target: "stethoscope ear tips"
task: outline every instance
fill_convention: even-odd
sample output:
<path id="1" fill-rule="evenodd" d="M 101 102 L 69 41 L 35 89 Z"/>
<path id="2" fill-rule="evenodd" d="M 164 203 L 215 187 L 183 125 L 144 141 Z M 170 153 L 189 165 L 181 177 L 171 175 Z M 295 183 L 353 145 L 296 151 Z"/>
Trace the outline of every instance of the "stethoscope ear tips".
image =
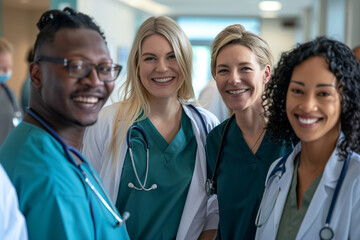
<path id="1" fill-rule="evenodd" d="M 136 187 L 135 186 L 132 182 L 129 182 L 128 185 L 128 187 L 133 189 L 141 191 L 140 190 L 148 191 L 152 190 L 157 189 L 158 185 L 157 187 L 157 184 L 153 184 L 150 188 L 144 188 L 142 185 L 140 188 Z"/>

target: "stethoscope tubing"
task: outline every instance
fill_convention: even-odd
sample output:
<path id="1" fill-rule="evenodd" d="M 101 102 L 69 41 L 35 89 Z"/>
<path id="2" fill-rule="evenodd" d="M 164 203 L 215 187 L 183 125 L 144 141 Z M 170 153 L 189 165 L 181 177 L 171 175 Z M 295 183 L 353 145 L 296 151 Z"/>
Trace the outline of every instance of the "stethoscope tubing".
<path id="1" fill-rule="evenodd" d="M 205 189 L 208 196 L 215 194 L 217 189 L 216 178 L 217 180 L 217 172 L 221 161 L 222 151 L 223 149 L 226 136 L 231 123 L 235 118 L 235 114 L 233 114 L 225 124 L 224 128 L 222 133 L 220 142 L 215 163 L 215 165 L 211 179 L 207 179 L 206 182 Z"/>
<path id="2" fill-rule="evenodd" d="M 22 110 L 21 112 L 20 108 L 16 102 L 15 98 L 14 97 L 10 92 L 9 88 L 3 83 L 0 83 L 0 85 L 4 90 L 8 97 L 12 105 L 14 111 L 12 121 L 13 127 L 16 127 L 22 120 Z"/>
<path id="3" fill-rule="evenodd" d="M 98 198 L 106 208 L 117 221 L 117 226 L 121 226 L 121 224 L 125 222 L 129 215 L 128 213 L 124 213 L 123 220 L 118 216 L 114 210 L 115 208 L 114 206 L 110 206 L 107 202 L 101 195 L 88 178 L 87 174 L 81 168 L 81 164 L 77 164 L 75 160 L 71 157 L 70 152 L 74 153 L 80 160 L 81 162 L 86 164 L 89 168 L 93 177 L 101 188 L 107 199 L 110 199 L 107 193 L 103 187 L 100 181 L 96 176 L 92 170 L 90 165 L 86 159 L 82 155 L 78 150 L 73 147 L 66 144 L 58 135 L 39 115 L 29 108 L 27 112 L 44 127 L 47 132 L 58 141 L 63 148 L 65 154 L 68 161 L 74 165 L 80 172 L 84 178 L 84 180 L 88 185 L 92 191 Z M 92 212 L 92 205 L 90 201 L 91 209 Z M 124 218 L 126 214 L 127 218 Z M 95 222 L 95 219 L 92 220 Z"/>
<path id="4" fill-rule="evenodd" d="M 149 164 L 149 159 L 150 145 L 146 134 L 144 130 L 139 126 L 135 124 L 133 124 L 129 129 L 127 133 L 127 142 L 131 163 L 133 168 L 134 174 L 140 187 L 136 187 L 134 183 L 130 182 L 128 183 L 128 187 L 139 191 L 143 190 L 145 191 L 149 191 L 157 188 L 157 184 L 153 184 L 148 188 L 146 188 L 147 178 L 148 180 Z M 146 149 L 146 168 L 144 181 L 143 184 L 140 180 L 135 163 L 134 157 L 132 151 L 133 145 L 131 141 L 131 135 L 134 129 L 141 133 L 142 136 L 144 140 Z"/>
<path id="5" fill-rule="evenodd" d="M 352 154 L 352 152 L 350 152 L 347 156 L 346 160 L 345 160 L 337 183 L 335 189 L 328 212 L 325 223 L 324 227 L 321 228 L 319 232 L 320 239 L 332 239 L 334 235 L 332 228 L 330 227 L 330 223 L 332 215 L 339 192 L 340 192 L 341 186 L 345 177 L 346 173 Z M 285 172 L 286 170 L 285 164 L 289 155 L 290 154 L 287 154 L 278 162 L 270 174 L 266 182 L 269 182 L 272 177 L 275 176 L 278 171 L 281 171 L 279 178 L 281 178 Z M 262 203 L 261 202 L 259 209 L 258 215 L 256 221 L 256 223 L 257 227 L 261 227 L 264 224 L 258 224 L 258 219 L 260 211 L 262 207 Z M 331 237 L 325 237 L 322 235 L 328 235 Z M 266 220 L 264 223 L 268 220 L 266 218 Z"/>

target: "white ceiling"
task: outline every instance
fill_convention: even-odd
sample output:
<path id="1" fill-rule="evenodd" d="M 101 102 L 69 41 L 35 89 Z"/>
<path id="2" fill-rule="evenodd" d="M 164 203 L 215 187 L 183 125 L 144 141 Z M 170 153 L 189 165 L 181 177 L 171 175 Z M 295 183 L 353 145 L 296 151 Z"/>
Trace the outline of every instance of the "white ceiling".
<path id="1" fill-rule="evenodd" d="M 147 12 L 154 15 L 187 16 L 220 16 L 243 17 L 260 17 L 264 14 L 258 9 L 258 3 L 262 0 L 112 0 L 121 2 L 127 5 Z M 300 17 L 304 9 L 311 7 L 313 0 L 279 0 L 282 5 L 282 9 L 278 11 L 276 17 Z M 49 8 L 50 0 L 2 0 L 3 6 L 8 6 L 31 9 L 34 8 Z M 99 4 L 103 0 L 98 0 Z"/>
<path id="2" fill-rule="evenodd" d="M 183 16 L 184 15 L 218 16 L 245 17 L 249 16 L 254 17 L 261 17 L 264 13 L 259 10 L 258 3 L 262 0 L 117 0 L 126 4 L 154 14 L 163 15 Z M 297 17 L 301 16 L 304 9 L 311 7 L 314 0 L 278 0 L 282 5 L 282 9 L 278 11 L 276 17 Z"/>

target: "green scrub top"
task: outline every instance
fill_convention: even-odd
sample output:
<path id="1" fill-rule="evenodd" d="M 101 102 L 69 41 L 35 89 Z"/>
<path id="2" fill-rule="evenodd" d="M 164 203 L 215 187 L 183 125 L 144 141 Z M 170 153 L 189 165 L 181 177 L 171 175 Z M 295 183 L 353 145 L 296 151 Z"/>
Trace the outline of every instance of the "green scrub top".
<path id="1" fill-rule="evenodd" d="M 17 191 L 20 209 L 26 218 L 29 239 L 129 239 L 125 226 L 115 227 L 116 220 L 98 199 L 84 180 L 84 178 L 78 169 L 68 161 L 64 154 L 62 146 L 46 131 L 26 122 L 22 122 L 18 127 L 14 129 L 0 149 L 0 160 L 8 174 Z M 82 168 L 87 174 L 90 181 L 102 196 L 106 199 L 99 185 L 93 177 L 87 164 L 81 164 Z"/>
<path id="2" fill-rule="evenodd" d="M 189 187 L 192 179 L 195 163 L 197 144 L 190 120 L 183 111 L 182 113 L 181 122 L 181 128 L 170 144 L 168 144 L 148 118 L 136 124 L 145 131 L 150 146 L 149 167 L 147 182 L 145 187 L 148 188 L 153 184 L 157 184 L 157 188 L 149 191 L 139 191 L 128 187 L 129 182 L 133 183 L 136 187 L 140 187 L 135 175 L 128 151 L 124 162 L 116 205 L 120 212 L 128 211 L 131 215 L 126 224 L 131 239 L 152 239 L 163 240 L 175 239 L 181 218 Z M 142 184 L 144 183 L 146 166 L 146 153 L 144 141 L 142 136 L 138 130 L 133 130 L 131 140 L 133 144 L 133 153 L 136 169 Z"/>
<path id="3" fill-rule="evenodd" d="M 322 173 L 317 176 L 312 183 L 308 188 L 304 194 L 302 200 L 302 205 L 300 209 L 298 209 L 297 205 L 297 181 L 298 177 L 297 172 L 299 164 L 300 158 L 300 152 L 295 158 L 293 175 L 290 188 L 287 197 L 283 211 L 278 230 L 276 240 L 287 239 L 296 239 L 299 230 L 304 217 L 310 204 L 314 194 L 321 179 Z"/>
<path id="4" fill-rule="evenodd" d="M 270 135 L 266 132 L 262 141 L 255 155 L 254 155 L 244 139 L 241 131 L 237 124 L 235 119 L 233 119 L 226 134 L 223 147 L 221 160 L 217 172 L 217 195 L 219 207 L 219 219 L 218 238 L 220 234 L 222 239 L 234 239 L 238 240 L 245 239 L 254 239 L 256 231 L 255 220 L 258 208 L 263 194 L 266 176 L 269 168 L 273 161 L 285 155 L 288 150 L 285 146 L 273 144 L 270 140 Z M 227 121 L 224 121 L 210 132 L 207 138 L 206 152 L 208 165 L 208 176 L 211 177 L 213 173 L 222 133 L 225 125 Z"/>

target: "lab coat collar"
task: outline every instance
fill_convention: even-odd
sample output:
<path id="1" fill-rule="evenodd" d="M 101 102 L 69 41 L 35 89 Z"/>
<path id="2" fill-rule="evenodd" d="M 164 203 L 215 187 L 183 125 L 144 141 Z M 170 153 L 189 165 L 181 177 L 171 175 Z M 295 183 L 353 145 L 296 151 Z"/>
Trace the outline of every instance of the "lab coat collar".
<path id="1" fill-rule="evenodd" d="M 204 200 L 206 201 L 207 197 L 205 192 L 206 170 L 206 161 L 202 161 L 199 159 L 205 159 L 205 151 L 204 146 L 200 143 L 204 142 L 201 139 L 201 132 L 205 132 L 199 129 L 203 127 L 196 113 L 184 104 L 182 104 L 185 114 L 190 118 L 191 122 L 195 135 L 197 143 L 196 159 L 195 161 L 194 172 L 191 183 L 189 188 L 188 193 L 183 212 L 179 226 L 178 233 L 176 239 L 185 239 L 189 229 L 195 216 L 202 205 L 206 206 L 206 204 L 204 205 Z"/>

